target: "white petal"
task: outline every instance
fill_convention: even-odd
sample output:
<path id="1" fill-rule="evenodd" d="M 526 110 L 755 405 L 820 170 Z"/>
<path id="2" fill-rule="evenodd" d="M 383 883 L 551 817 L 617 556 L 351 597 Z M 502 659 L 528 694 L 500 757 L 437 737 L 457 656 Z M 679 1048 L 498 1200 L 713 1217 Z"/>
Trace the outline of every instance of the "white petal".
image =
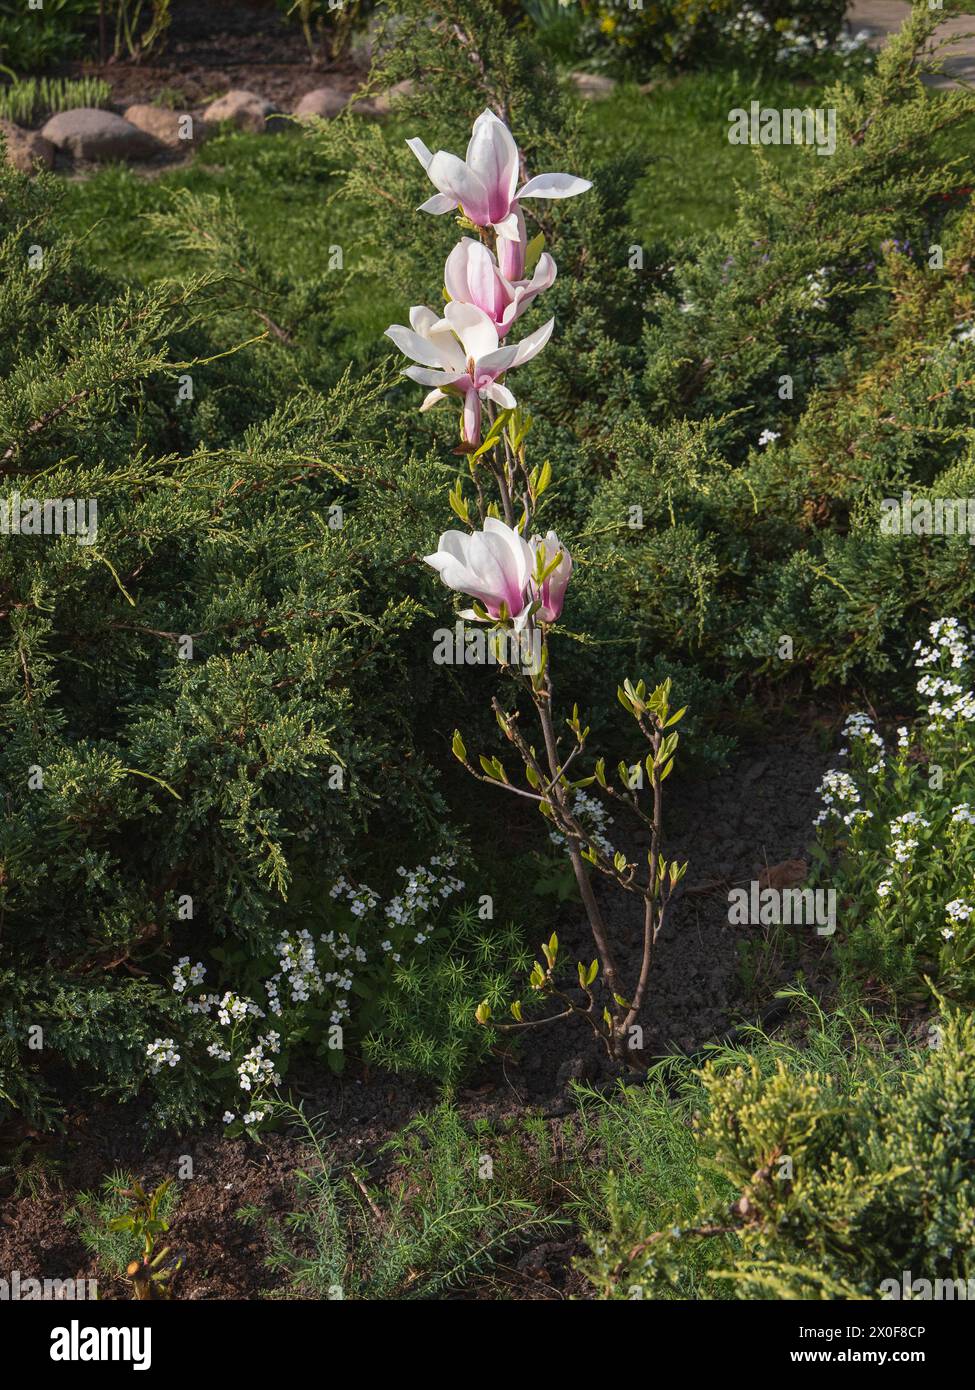
<path id="1" fill-rule="evenodd" d="M 459 303 L 455 301 L 446 306 L 445 315 L 447 321 L 460 339 L 466 356 L 476 361 L 496 350 L 498 346 L 498 338 L 496 326 L 486 312 L 473 305 Z"/>
<path id="2" fill-rule="evenodd" d="M 467 533 L 454 529 L 441 534 L 438 542 L 438 553 L 453 558 L 467 565 L 470 548 L 470 537 Z"/>
<path id="3" fill-rule="evenodd" d="M 411 138 L 405 142 L 425 169 L 428 169 L 433 158 L 433 154 L 422 140 L 418 138 Z"/>
<path id="4" fill-rule="evenodd" d="M 461 378 L 457 372 L 446 370 L 436 370 L 419 366 L 413 366 L 403 370 L 403 374 L 419 384 L 442 389 L 455 384 Z"/>
<path id="5" fill-rule="evenodd" d="M 452 300 L 473 305 L 482 309 L 496 322 L 512 293 L 500 274 L 493 254 L 481 243 L 464 237 L 449 255 L 445 269 L 445 287 Z"/>
<path id="6" fill-rule="evenodd" d="M 437 193 L 420 205 L 417 210 L 436 215 L 441 215 L 449 212 L 457 207 L 457 200 L 441 193 Z"/>
<path id="7" fill-rule="evenodd" d="M 518 348 L 514 345 L 508 345 L 486 355 L 478 360 L 477 365 L 479 372 L 488 373 L 499 375 L 518 363 L 517 358 Z"/>
<path id="8" fill-rule="evenodd" d="M 504 409 L 515 409 L 517 405 L 516 399 L 508 388 L 500 383 L 494 382 L 482 391 L 482 395 L 488 398 Z"/>
<path id="9" fill-rule="evenodd" d="M 521 232 L 521 223 L 518 212 L 509 212 L 507 216 L 493 224 L 493 228 L 497 235 L 503 239 L 517 242 L 520 238 Z"/>
<path id="10" fill-rule="evenodd" d="M 532 292 L 536 294 L 548 289 L 555 282 L 557 274 L 557 266 L 552 256 L 546 252 L 542 252 L 528 287 Z"/>
<path id="11" fill-rule="evenodd" d="M 427 306 L 420 305 L 411 307 L 410 314 L 410 323 L 415 332 L 423 336 L 427 336 L 429 332 L 438 321 L 438 315 Z"/>
<path id="12" fill-rule="evenodd" d="M 538 294 L 549 288 L 555 281 L 557 268 L 553 258 L 547 253 L 543 253 L 531 280 L 518 282 L 511 300 L 504 310 L 501 321 L 502 326 L 506 332 Z"/>
<path id="13" fill-rule="evenodd" d="M 528 181 L 517 194 L 518 199 L 525 197 L 554 198 L 564 198 L 578 195 L 593 187 L 590 181 L 574 176 L 558 173 L 550 173 L 536 176 Z"/>
<path id="14" fill-rule="evenodd" d="M 420 407 L 421 413 L 426 411 L 434 407 L 447 397 L 447 393 L 439 388 L 433 388 L 424 399 Z"/>
<path id="15" fill-rule="evenodd" d="M 460 204 L 471 220 L 479 224 L 490 222 L 488 194 L 482 181 L 459 157 L 443 151 L 439 151 L 434 156 L 427 172 L 440 193 Z"/>
<path id="16" fill-rule="evenodd" d="M 428 338 L 401 325 L 392 325 L 384 333 L 408 357 L 414 361 L 430 367 L 443 367 L 440 355 Z"/>
<path id="17" fill-rule="evenodd" d="M 524 339 L 516 345 L 516 356 L 512 365 L 520 365 L 534 357 L 544 348 L 552 333 L 554 326 L 554 316 L 547 323 Z"/>
<path id="18" fill-rule="evenodd" d="M 467 357 L 448 320 L 440 319 L 429 331 L 429 338 L 439 355 L 440 363 L 445 369 L 461 372 L 466 371 Z"/>
<path id="19" fill-rule="evenodd" d="M 479 244 L 467 237 L 463 237 L 450 253 L 445 264 L 444 279 L 444 286 L 451 299 L 467 302 L 469 287 L 468 269 L 471 257 L 471 248 Z"/>
<path id="20" fill-rule="evenodd" d="M 484 540 L 507 572 L 513 572 L 516 576 L 520 587 L 526 584 L 533 567 L 533 556 L 527 542 L 516 529 L 508 526 L 497 518 L 487 517 L 484 523 Z"/>

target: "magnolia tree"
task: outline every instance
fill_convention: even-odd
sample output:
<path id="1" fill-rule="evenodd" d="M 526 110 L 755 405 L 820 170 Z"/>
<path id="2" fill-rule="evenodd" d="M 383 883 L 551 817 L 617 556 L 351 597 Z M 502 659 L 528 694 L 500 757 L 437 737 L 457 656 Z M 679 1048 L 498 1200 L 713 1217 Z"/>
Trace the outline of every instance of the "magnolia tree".
<path id="1" fill-rule="evenodd" d="M 540 235 L 528 242 L 522 200 L 573 197 L 591 188 L 587 181 L 567 174 L 542 174 L 523 182 L 522 159 L 508 127 L 489 109 L 477 117 L 465 159 L 443 151 L 433 154 L 419 138 L 408 142 L 438 191 L 419 210 L 436 215 L 455 212 L 464 235 L 445 263 L 443 317 L 423 305 L 410 310 L 410 326 L 392 325 L 386 333 L 412 363 L 404 374 L 430 389 L 421 409 L 452 401 L 460 407 L 460 454 L 466 458 L 472 498 L 461 475 L 449 494 L 449 504 L 466 529 L 446 531 L 427 560 L 450 589 L 472 600 L 459 616 L 487 626 L 496 661 L 515 682 L 513 697 L 491 701 L 499 726 L 523 765 L 523 777 L 514 782 L 499 757 L 482 755 L 474 766 L 459 730 L 454 733 L 453 753 L 473 777 L 509 794 L 533 801 L 552 826 L 553 839 L 567 848 L 597 953 L 590 965 L 577 961 L 578 984 L 561 982 L 556 935 L 541 946 L 545 964 L 536 961 L 528 981 L 532 991 L 546 1001 L 545 1016 L 524 1018 L 521 1000 L 510 1003 L 511 1022 L 494 1020 L 487 1000 L 477 1008 L 478 1021 L 504 1029 L 531 1028 L 575 1015 L 584 1019 L 602 1041 L 612 1059 L 637 1065 L 642 1047 L 641 1021 L 655 952 L 671 896 L 687 865 L 667 862 L 661 851 L 662 785 L 672 769 L 683 708 L 671 714 L 669 680 L 649 693 L 643 681 L 624 680 L 618 697 L 650 747 L 641 763 L 619 766 L 620 785 L 609 782 L 603 757 L 596 760 L 591 776 L 572 778 L 569 771 L 586 750 L 589 733 L 575 705 L 562 735 L 555 721 L 550 634 L 561 617 L 574 562 L 554 530 L 535 530 L 553 474 L 549 463 L 529 468 L 525 446 L 531 422 L 508 386 L 508 374 L 543 351 L 554 329 L 554 318 L 516 342 L 508 341 L 524 311 L 556 280 L 556 266 Z M 638 963 L 625 978 L 592 883 L 593 870 L 643 901 L 643 942 Z M 607 797 L 627 805 L 650 833 L 645 869 L 614 849 L 593 821 L 592 810 L 603 811 L 583 789 L 597 784 Z M 521 718 L 529 700 L 535 715 L 530 729 Z"/>

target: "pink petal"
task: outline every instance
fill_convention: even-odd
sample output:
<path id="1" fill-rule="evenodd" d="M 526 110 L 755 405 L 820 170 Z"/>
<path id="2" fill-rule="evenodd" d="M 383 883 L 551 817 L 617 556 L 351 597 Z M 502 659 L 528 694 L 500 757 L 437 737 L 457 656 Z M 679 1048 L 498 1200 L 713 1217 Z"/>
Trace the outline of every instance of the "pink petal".
<path id="1" fill-rule="evenodd" d="M 485 110 L 475 121 L 473 132 L 467 151 L 467 165 L 480 179 L 487 192 L 489 209 L 489 221 L 493 223 L 507 215 L 514 193 L 518 175 L 518 151 L 512 136 L 506 125 L 491 110 Z"/>

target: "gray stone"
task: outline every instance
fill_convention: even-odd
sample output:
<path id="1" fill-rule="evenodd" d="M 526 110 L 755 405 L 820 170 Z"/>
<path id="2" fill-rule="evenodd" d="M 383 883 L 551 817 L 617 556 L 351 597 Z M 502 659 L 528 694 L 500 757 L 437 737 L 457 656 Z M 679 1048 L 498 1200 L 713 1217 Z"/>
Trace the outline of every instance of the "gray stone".
<path id="1" fill-rule="evenodd" d="M 202 142 L 207 132 L 206 124 L 200 116 L 195 118 L 188 112 L 180 112 L 149 104 L 140 103 L 129 106 L 124 113 L 124 119 L 166 147 L 175 150 L 188 150 Z"/>
<path id="2" fill-rule="evenodd" d="M 611 96 L 617 84 L 614 79 L 605 75 L 580 72 L 571 73 L 571 79 L 582 97 L 592 100 L 602 100 Z"/>
<path id="3" fill-rule="evenodd" d="M 41 135 L 58 148 L 78 159 L 93 161 L 134 160 L 148 158 L 159 151 L 159 144 L 154 138 L 115 113 L 95 108 L 77 108 L 53 115 L 41 129 Z"/>
<path id="4" fill-rule="evenodd" d="M 320 87 L 306 93 L 295 106 L 293 114 L 297 119 L 307 119 L 313 117 L 319 117 L 330 120 L 342 112 L 348 103 L 349 95 L 333 87 Z"/>
<path id="5" fill-rule="evenodd" d="M 370 114 L 382 116 L 387 115 L 398 98 L 412 95 L 415 89 L 415 83 L 409 79 L 405 79 L 385 91 L 379 92 L 371 102 L 366 104 L 372 108 Z"/>
<path id="6" fill-rule="evenodd" d="M 257 94 L 244 89 L 233 89 L 207 107 L 204 113 L 205 120 L 215 126 L 228 121 L 238 129 L 259 132 L 265 130 L 266 118 L 275 112 L 274 105 Z"/>

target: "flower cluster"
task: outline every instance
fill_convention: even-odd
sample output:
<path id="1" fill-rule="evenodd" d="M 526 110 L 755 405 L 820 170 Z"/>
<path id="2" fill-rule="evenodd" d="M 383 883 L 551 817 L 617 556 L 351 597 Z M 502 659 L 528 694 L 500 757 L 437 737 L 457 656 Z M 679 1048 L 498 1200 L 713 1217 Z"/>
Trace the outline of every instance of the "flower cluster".
<path id="1" fill-rule="evenodd" d="M 970 921 L 975 910 L 972 906 L 962 899 L 958 898 L 948 902 L 944 907 L 949 921 L 941 930 L 942 937 L 949 942 L 955 939 L 957 927 Z"/>
<path id="2" fill-rule="evenodd" d="M 174 1068 L 181 1059 L 180 1055 L 175 1049 L 175 1041 L 171 1038 L 157 1039 L 147 1046 L 147 1056 L 151 1074 L 157 1074 L 165 1064 Z"/>
<path id="3" fill-rule="evenodd" d="M 349 908 L 355 918 L 361 918 L 374 909 L 379 904 L 379 895 L 365 885 L 353 886 L 342 875 L 330 890 L 329 895 L 332 899 L 339 899 L 345 895 L 348 902 Z"/>
<path id="4" fill-rule="evenodd" d="M 889 848 L 894 860 L 900 864 L 906 863 L 911 857 L 919 842 L 913 833 L 916 830 L 930 828 L 930 822 L 916 811 L 909 811 L 894 819 L 889 825 Z"/>
<path id="5" fill-rule="evenodd" d="M 953 668 L 958 669 L 971 660 L 975 652 L 969 640 L 967 629 L 956 618 L 942 618 L 932 622 L 928 629 L 933 644 L 927 646 L 920 640 L 915 643 L 914 650 L 917 654 L 915 661 L 915 666 L 922 667 L 940 662 L 947 656 Z"/>
<path id="6" fill-rule="evenodd" d="M 971 729 L 957 724 L 973 652 L 971 634 L 957 618 L 940 618 L 929 625 L 930 642 L 919 641 L 915 647 L 920 715 L 915 725 L 897 728 L 897 751 L 888 776 L 866 778 L 884 769 L 884 744 L 871 719 L 862 712 L 850 715 L 843 728 L 852 774 L 830 773 L 825 780 L 829 810 L 819 814 L 818 823 L 835 814 L 848 823 L 861 815 L 864 800 L 874 809 L 833 867 L 841 891 L 852 903 L 851 959 L 895 989 L 921 977 L 936 981 L 939 989 L 975 998 L 975 804 L 975 771 L 970 764 Z"/>
<path id="7" fill-rule="evenodd" d="M 280 969 L 266 984 L 271 1011 L 280 1015 L 279 988 L 283 982 L 289 990 L 291 1002 L 295 1004 L 306 1003 L 313 994 L 321 993 L 323 982 L 318 966 L 314 941 L 310 932 L 304 929 L 294 934 L 281 936 L 277 947 Z"/>
<path id="8" fill-rule="evenodd" d="M 182 956 L 173 968 L 173 989 L 178 993 L 184 993 L 189 984 L 195 986 L 202 983 L 206 974 L 205 966 L 199 962 L 191 966 L 189 956 Z"/>
<path id="9" fill-rule="evenodd" d="M 443 278 L 447 304 L 442 317 L 422 304 L 410 310 L 410 326 L 391 325 L 386 334 L 414 364 L 403 373 L 431 390 L 422 404 L 425 410 L 452 396 L 462 402 L 461 440 L 472 448 L 480 442 L 483 400 L 511 410 L 517 401 L 503 380 L 508 372 L 535 357 L 547 343 L 555 323 L 552 319 L 514 345 L 501 342 L 530 303 L 553 284 L 558 270 L 551 256 L 542 252 L 528 279 L 528 241 L 521 200 L 565 198 L 584 192 L 591 186 L 587 180 L 564 174 L 542 174 L 519 186 L 520 155 L 509 129 L 495 113 L 486 109 L 476 120 L 464 160 L 443 150 L 432 153 L 420 138 L 406 141 L 438 191 L 419 210 L 437 215 L 460 210 L 464 224 L 484 239 L 463 238 L 448 257 Z"/>
<path id="10" fill-rule="evenodd" d="M 885 745 L 882 738 L 875 729 L 873 721 L 869 715 L 863 712 L 855 712 L 848 716 L 842 731 L 843 736 L 851 741 L 858 750 L 867 755 L 865 761 L 869 763 L 866 770 L 871 776 L 877 774 L 883 770 L 885 763 Z M 847 754 L 849 750 L 845 746 L 839 750 L 841 755 Z"/>
<path id="11" fill-rule="evenodd" d="M 232 1078 L 236 1091 L 248 1094 L 251 1106 L 242 1114 L 231 1108 L 224 1112 L 225 1125 L 248 1128 L 258 1125 L 269 1113 L 264 1094 L 282 1081 L 282 1056 L 290 1039 L 307 1034 L 308 1007 L 323 996 L 328 999 L 328 1029 L 339 1030 L 350 1017 L 354 986 L 367 995 L 391 963 L 399 962 L 407 943 L 421 946 L 430 936 L 440 904 L 464 888 L 464 882 L 454 875 L 455 856 L 444 853 L 413 869 L 399 868 L 403 888 L 384 905 L 375 890 L 340 877 L 330 890 L 330 898 L 350 919 L 345 930 L 336 928 L 316 934 L 306 928 L 281 935 L 276 943 L 276 964 L 262 981 L 266 1007 L 245 993 L 234 992 L 189 994 L 189 987 L 202 984 L 206 967 L 183 955 L 174 969 L 173 990 L 181 996 L 186 1013 L 208 1021 L 207 1056 L 218 1065 L 218 1077 Z M 155 1073 L 182 1060 L 173 1039 L 157 1039 L 147 1050 L 150 1070 Z M 356 937 L 368 932 L 366 943 Z M 269 1015 L 276 1027 L 267 1028 Z"/>
<path id="12" fill-rule="evenodd" d="M 770 41 L 774 42 L 774 57 L 776 64 L 798 63 L 815 56 L 831 52 L 845 59 L 861 54 L 868 47 L 870 35 L 868 30 L 862 29 L 853 34 L 842 33 L 834 38 L 826 33 L 805 33 L 798 20 L 790 18 L 773 20 L 752 6 L 735 6 L 725 26 L 726 37 L 737 47 L 757 55 L 767 51 Z"/>
<path id="13" fill-rule="evenodd" d="M 850 826 L 859 818 L 869 817 L 871 813 L 861 807 L 860 793 L 852 777 L 846 771 L 830 770 L 825 773 L 818 790 L 824 805 L 813 821 L 815 825 L 823 824 L 831 815 L 840 818 L 846 826 Z"/>
<path id="14" fill-rule="evenodd" d="M 463 889 L 463 881 L 451 875 L 441 877 L 440 871 L 452 869 L 457 861 L 453 856 L 432 856 L 430 870 L 423 866 L 410 871 L 401 865 L 396 872 L 405 880 L 402 893 L 393 897 L 386 906 L 385 914 L 390 924 L 407 929 L 413 929 L 421 925 L 421 920 L 428 917 L 438 898 L 444 899 Z M 418 945 L 427 940 L 427 934 L 419 930 L 414 938 Z"/>
<path id="15" fill-rule="evenodd" d="M 449 588 L 472 597 L 480 607 L 460 612 L 463 617 L 476 620 L 511 620 L 520 631 L 531 617 L 542 623 L 554 623 L 561 615 L 565 593 L 572 571 L 572 558 L 554 531 L 525 540 L 518 530 L 489 515 L 485 520 L 483 530 L 468 534 L 454 529 L 440 535 L 438 550 L 424 558 Z"/>
<path id="16" fill-rule="evenodd" d="M 975 658 L 975 646 L 966 627 L 953 617 L 933 621 L 929 628 L 931 644 L 915 643 L 915 665 L 920 668 L 937 667 L 938 673 L 925 671 L 917 682 L 918 693 L 927 699 L 928 731 L 938 731 L 958 721 L 966 723 L 975 721 L 975 690 L 948 676 L 949 671 L 965 671 Z"/>

